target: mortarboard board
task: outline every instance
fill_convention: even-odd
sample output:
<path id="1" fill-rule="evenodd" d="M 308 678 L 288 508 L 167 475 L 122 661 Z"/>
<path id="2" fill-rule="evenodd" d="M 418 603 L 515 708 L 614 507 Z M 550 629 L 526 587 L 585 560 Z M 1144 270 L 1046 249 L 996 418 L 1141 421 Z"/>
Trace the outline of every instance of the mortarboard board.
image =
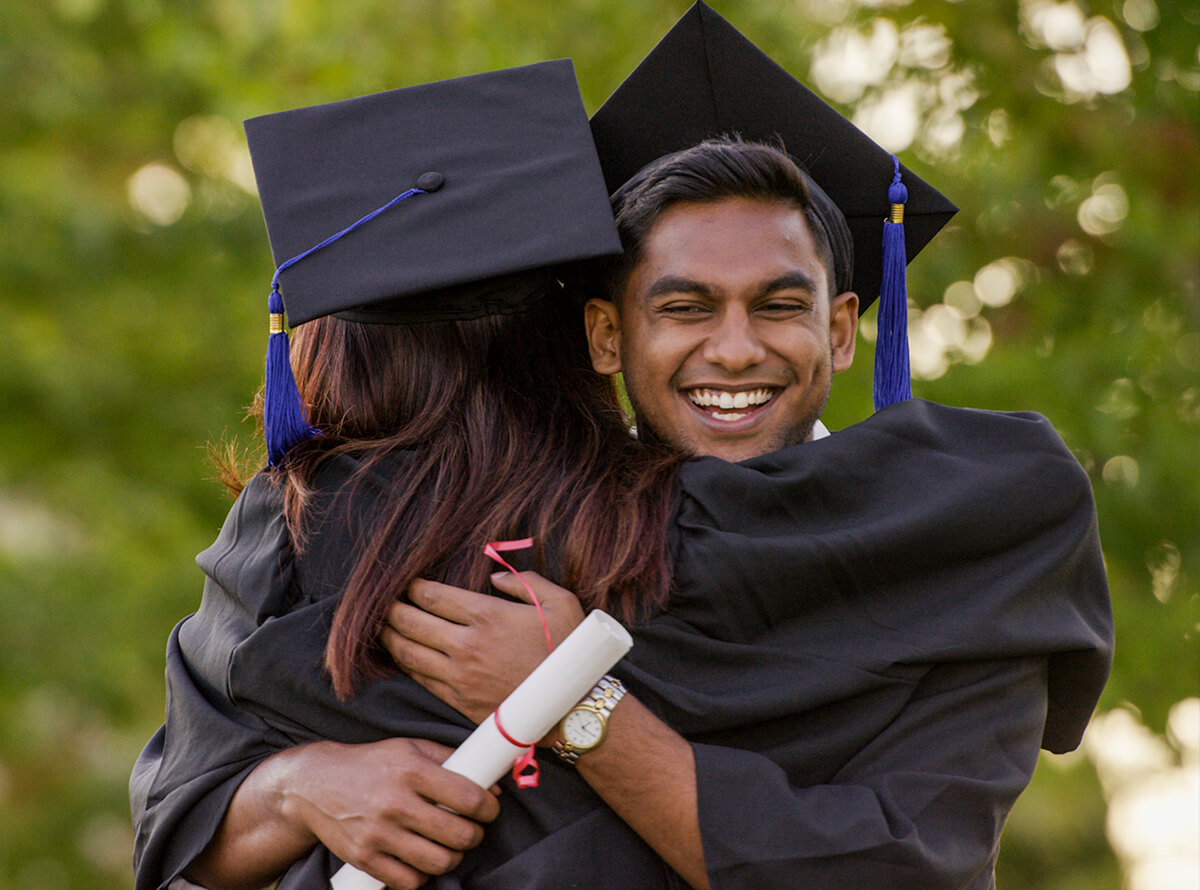
<path id="1" fill-rule="evenodd" d="M 264 415 L 270 464 L 276 466 L 293 443 L 314 434 L 305 419 L 287 361 L 283 311 L 292 326 L 333 313 L 357 320 L 397 323 L 468 318 L 513 311 L 544 290 L 551 267 L 621 252 L 607 193 L 571 61 L 559 60 L 426 84 L 257 117 L 244 122 L 276 271 L 270 299 L 271 322 Z"/>
<path id="2" fill-rule="evenodd" d="M 852 288 L 860 297 L 860 313 L 876 300 L 886 282 L 903 292 L 905 258 L 913 258 L 958 210 L 934 188 L 903 167 L 889 153 L 783 69 L 707 5 L 697 1 L 592 117 L 592 129 L 610 193 L 616 191 L 648 163 L 712 137 L 734 133 L 749 141 L 781 142 L 845 216 L 855 248 Z M 888 373 L 903 373 L 904 380 L 884 383 L 886 389 L 898 388 L 892 401 L 908 388 L 907 338 L 903 331 L 906 299 L 881 301 L 877 365 L 877 406 L 880 398 L 879 362 L 904 365 Z M 903 226 L 884 225 L 885 220 L 899 221 L 902 213 Z M 885 235 L 893 243 L 890 252 L 883 249 Z"/>

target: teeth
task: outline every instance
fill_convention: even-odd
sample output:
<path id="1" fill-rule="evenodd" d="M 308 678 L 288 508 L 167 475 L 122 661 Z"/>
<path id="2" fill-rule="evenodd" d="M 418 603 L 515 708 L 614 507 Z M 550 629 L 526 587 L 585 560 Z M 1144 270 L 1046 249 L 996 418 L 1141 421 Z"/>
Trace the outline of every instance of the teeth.
<path id="1" fill-rule="evenodd" d="M 688 396 L 695 405 L 702 407 L 715 407 L 727 410 L 732 409 L 743 409 L 764 404 L 772 398 L 772 390 L 764 388 L 754 390 L 734 392 L 700 389 L 688 391 Z"/>
<path id="2" fill-rule="evenodd" d="M 740 413 L 719 413 L 715 412 L 710 416 L 722 421 L 735 421 L 743 418 L 747 415 Z"/>

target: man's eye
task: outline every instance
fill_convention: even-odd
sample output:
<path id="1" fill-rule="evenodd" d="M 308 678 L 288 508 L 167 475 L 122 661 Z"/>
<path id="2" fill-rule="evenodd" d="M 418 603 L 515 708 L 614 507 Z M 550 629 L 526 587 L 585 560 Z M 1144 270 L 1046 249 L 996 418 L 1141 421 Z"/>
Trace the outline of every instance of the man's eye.
<path id="1" fill-rule="evenodd" d="M 695 315 L 707 312 L 707 307 L 693 303 L 670 303 L 660 307 L 660 312 L 672 315 Z"/>
<path id="2" fill-rule="evenodd" d="M 797 314 L 806 312 L 810 310 L 810 304 L 796 301 L 773 301 L 759 306 L 759 311 L 763 313 L 772 315 Z"/>

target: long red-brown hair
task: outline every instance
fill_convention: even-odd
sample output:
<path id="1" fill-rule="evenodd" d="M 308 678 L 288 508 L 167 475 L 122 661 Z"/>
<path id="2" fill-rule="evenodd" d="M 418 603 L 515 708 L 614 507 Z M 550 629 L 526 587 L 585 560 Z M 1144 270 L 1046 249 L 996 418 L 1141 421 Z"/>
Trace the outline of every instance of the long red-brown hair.
<path id="1" fill-rule="evenodd" d="M 532 535 L 542 548 L 542 563 L 589 608 L 602 608 L 629 622 L 665 600 L 670 580 L 666 534 L 678 457 L 630 437 L 609 380 L 591 370 L 579 309 L 559 292 L 521 313 L 469 320 L 412 324 L 366 324 L 329 317 L 303 324 L 293 333 L 292 354 L 297 383 L 313 424 L 325 434 L 294 447 L 280 473 L 288 524 L 298 547 L 304 547 L 311 479 L 325 458 L 350 453 L 360 460 L 359 480 L 388 455 L 403 453 L 406 458 L 385 494 L 334 617 L 324 659 L 338 694 L 348 697 L 361 680 L 395 672 L 377 641 L 388 606 L 419 576 L 483 591 L 493 566 L 481 552 L 485 542 Z"/>

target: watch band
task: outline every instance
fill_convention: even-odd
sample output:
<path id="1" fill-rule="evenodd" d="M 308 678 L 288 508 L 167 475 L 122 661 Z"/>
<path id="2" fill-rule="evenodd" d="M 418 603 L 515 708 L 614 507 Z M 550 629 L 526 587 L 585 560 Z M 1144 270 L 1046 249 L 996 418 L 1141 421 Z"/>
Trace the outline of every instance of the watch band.
<path id="1" fill-rule="evenodd" d="M 606 674 L 579 704 L 572 708 L 570 713 L 579 710 L 587 710 L 597 712 L 606 730 L 608 719 L 616 705 L 626 693 L 626 689 L 618 679 Z M 579 748 L 562 738 L 556 739 L 553 745 L 554 752 L 564 763 L 573 766 L 582 754 L 594 749 L 603 741 L 603 735 L 594 745 L 584 748 Z"/>

